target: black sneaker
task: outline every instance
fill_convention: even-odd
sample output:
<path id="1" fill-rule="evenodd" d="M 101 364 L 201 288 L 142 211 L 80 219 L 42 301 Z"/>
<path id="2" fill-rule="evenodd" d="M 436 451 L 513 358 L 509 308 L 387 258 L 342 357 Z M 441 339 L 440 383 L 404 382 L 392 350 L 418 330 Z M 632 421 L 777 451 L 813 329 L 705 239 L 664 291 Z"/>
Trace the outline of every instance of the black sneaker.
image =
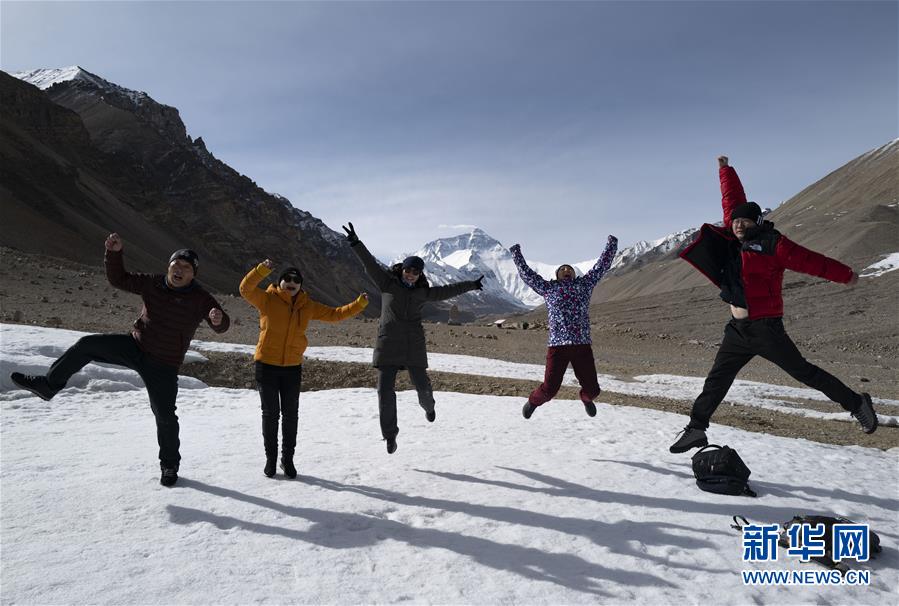
<path id="1" fill-rule="evenodd" d="M 693 448 L 708 446 L 708 441 L 704 430 L 692 428 L 689 425 L 679 432 L 680 437 L 675 443 L 670 446 L 669 451 L 676 454 L 685 452 Z"/>
<path id="2" fill-rule="evenodd" d="M 46 377 L 42 375 L 25 375 L 18 372 L 14 372 L 9 376 L 13 382 L 22 389 L 26 390 L 47 401 L 51 400 L 59 390 L 52 388 L 47 381 Z"/>
<path id="3" fill-rule="evenodd" d="M 292 457 L 288 457 L 282 456 L 280 464 L 280 467 L 284 472 L 287 477 L 293 479 L 297 477 L 297 471 L 295 467 L 293 462 Z"/>
<path id="4" fill-rule="evenodd" d="M 397 446 L 396 437 L 386 439 L 386 447 L 388 454 L 393 454 L 397 450 Z"/>
<path id="5" fill-rule="evenodd" d="M 873 407 L 871 396 L 867 393 L 861 393 L 862 402 L 858 410 L 852 414 L 859 422 L 864 433 L 869 434 L 874 433 L 878 426 L 878 419 Z"/>
<path id="6" fill-rule="evenodd" d="M 522 413 L 525 419 L 529 419 L 532 415 L 535 410 L 536 410 L 536 406 L 532 405 L 529 401 L 524 404 L 522 409 Z"/>
<path id="7" fill-rule="evenodd" d="M 161 471 L 160 484 L 164 486 L 169 487 L 174 486 L 178 479 L 177 468 L 172 467 L 168 467 L 162 466 Z"/>
<path id="8" fill-rule="evenodd" d="M 427 411 L 426 410 L 426 415 L 425 415 L 428 422 L 434 422 L 436 418 L 436 411 L 432 409 L 433 410 Z"/>
<path id="9" fill-rule="evenodd" d="M 269 458 L 267 457 L 265 466 L 263 471 L 264 475 L 270 478 L 275 476 L 276 471 L 276 458 L 274 457 Z"/>
<path id="10" fill-rule="evenodd" d="M 584 402 L 585 412 L 591 417 L 595 417 L 597 413 L 596 405 L 592 402 Z"/>

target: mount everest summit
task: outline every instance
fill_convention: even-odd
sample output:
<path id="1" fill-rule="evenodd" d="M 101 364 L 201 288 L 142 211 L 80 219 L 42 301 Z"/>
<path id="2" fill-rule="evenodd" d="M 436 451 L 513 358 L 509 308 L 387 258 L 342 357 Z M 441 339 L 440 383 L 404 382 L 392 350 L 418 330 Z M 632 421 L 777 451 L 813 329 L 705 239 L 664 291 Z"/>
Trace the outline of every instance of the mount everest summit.
<path id="1" fill-rule="evenodd" d="M 431 284 L 440 285 L 458 281 L 471 280 L 484 275 L 484 291 L 469 293 L 459 298 L 468 308 L 468 299 L 482 313 L 489 307 L 488 313 L 513 313 L 537 307 L 543 303 L 543 298 L 526 285 L 519 275 L 508 247 L 479 228 L 475 228 L 469 233 L 435 240 L 428 243 L 412 254 L 425 260 L 425 272 Z M 631 267 L 678 250 L 691 239 L 698 229 L 692 228 L 677 232 L 653 241 L 640 241 L 630 247 L 620 249 L 613 261 L 612 271 L 625 271 Z M 523 249 L 525 257 L 530 267 L 547 280 L 554 279 L 558 266 L 527 258 L 527 250 Z M 586 273 L 596 262 L 596 258 L 572 264 L 578 276 Z M 398 263 L 404 257 L 399 257 L 393 261 Z"/>

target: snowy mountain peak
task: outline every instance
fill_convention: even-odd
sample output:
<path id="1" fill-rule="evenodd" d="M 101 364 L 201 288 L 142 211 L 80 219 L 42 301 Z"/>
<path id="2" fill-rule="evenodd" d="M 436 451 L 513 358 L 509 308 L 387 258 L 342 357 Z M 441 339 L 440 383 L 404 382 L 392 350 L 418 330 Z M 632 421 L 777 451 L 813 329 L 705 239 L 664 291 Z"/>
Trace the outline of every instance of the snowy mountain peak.
<path id="1" fill-rule="evenodd" d="M 150 99 L 148 93 L 128 89 L 108 81 L 76 65 L 62 68 L 43 68 L 13 73 L 12 76 L 36 86 L 42 90 L 46 90 L 57 84 L 68 82 L 79 81 L 88 83 L 99 89 L 126 97 L 134 103 L 139 104 Z"/>
<path id="2" fill-rule="evenodd" d="M 611 269 L 616 269 L 650 253 L 657 255 L 661 255 L 677 249 L 685 242 L 690 239 L 696 231 L 696 228 L 688 228 L 651 241 L 639 241 L 632 246 L 619 250 L 611 266 Z"/>
<path id="3" fill-rule="evenodd" d="M 481 275 L 485 276 L 485 291 L 520 305 L 535 307 L 543 303 L 543 299 L 521 280 L 511 254 L 504 245 L 481 229 L 476 227 L 469 232 L 449 237 L 437 239 L 426 244 L 413 254 L 425 260 L 425 271 L 432 283 L 438 285 L 457 281 L 474 279 Z M 640 241 L 630 247 L 619 250 L 612 264 L 612 269 L 619 269 L 643 256 L 656 257 L 678 249 L 696 233 L 696 228 L 688 228 L 651 241 Z M 548 281 L 554 279 L 558 264 L 547 263 L 529 258 L 524 250 L 528 265 Z M 594 259 L 578 262 L 566 261 L 574 267 L 577 275 L 583 275 L 593 267 L 598 259 Z M 401 261 L 405 254 L 394 261 Z"/>
<path id="4" fill-rule="evenodd" d="M 12 73 L 14 77 L 29 83 L 43 90 L 45 90 L 58 83 L 80 79 L 89 81 L 99 85 L 98 80 L 102 80 L 76 65 L 62 68 L 44 68 L 27 71 Z"/>

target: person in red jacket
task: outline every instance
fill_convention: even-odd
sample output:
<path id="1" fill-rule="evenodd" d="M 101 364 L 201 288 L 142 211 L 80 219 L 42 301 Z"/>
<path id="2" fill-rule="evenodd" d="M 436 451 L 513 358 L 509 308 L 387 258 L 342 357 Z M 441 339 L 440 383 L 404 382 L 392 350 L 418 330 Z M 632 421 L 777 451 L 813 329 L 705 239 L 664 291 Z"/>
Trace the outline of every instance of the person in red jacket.
<path id="1" fill-rule="evenodd" d="M 873 433 L 879 424 L 869 394 L 855 392 L 837 378 L 806 360 L 786 333 L 783 323 L 782 281 L 787 269 L 850 285 L 857 283 L 858 275 L 846 265 L 796 244 L 775 230 L 773 224 L 763 219 L 760 207 L 755 202 L 747 202 L 741 181 L 725 155 L 718 158 L 725 226 L 703 225 L 695 242 L 679 254 L 721 289 L 721 298 L 730 305 L 732 318 L 725 327 L 724 337 L 702 391 L 693 404 L 689 423 L 669 450 L 675 454 L 709 444 L 705 433 L 714 412 L 727 393 L 738 373 L 754 356 L 759 355 L 777 365 L 798 381 L 821 392 L 848 411 L 858 420 L 865 433 Z"/>
<path id="2" fill-rule="evenodd" d="M 172 486 L 177 482 L 180 457 L 179 425 L 176 410 L 179 368 L 199 323 L 205 320 L 215 332 L 222 333 L 229 329 L 230 319 L 218 303 L 195 279 L 199 261 L 197 254 L 188 248 L 175 251 L 170 258 L 166 274 L 126 273 L 123 258 L 123 243 L 119 234 L 113 233 L 105 241 L 105 266 L 107 278 L 112 286 L 141 296 L 143 308 L 130 334 L 95 334 L 81 338 L 51 365 L 47 375 L 27 375 L 17 372 L 10 374 L 14 384 L 48 401 L 62 389 L 74 374 L 93 361 L 124 366 L 136 371 L 145 384 L 156 423 L 162 486 Z"/>

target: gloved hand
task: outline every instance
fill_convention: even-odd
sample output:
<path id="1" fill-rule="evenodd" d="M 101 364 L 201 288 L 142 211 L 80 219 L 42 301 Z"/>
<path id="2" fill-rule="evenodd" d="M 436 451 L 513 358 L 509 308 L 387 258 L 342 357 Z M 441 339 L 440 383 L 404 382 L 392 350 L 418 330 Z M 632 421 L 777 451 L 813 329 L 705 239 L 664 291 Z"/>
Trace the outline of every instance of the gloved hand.
<path id="1" fill-rule="evenodd" d="M 475 279 L 476 289 L 479 290 L 483 290 L 483 281 L 484 277 L 482 274 L 476 281 Z"/>
<path id="2" fill-rule="evenodd" d="M 347 233 L 347 239 L 350 245 L 353 246 L 359 243 L 359 239 L 355 231 L 352 223 L 348 221 L 348 226 L 341 226 Z"/>
<path id="3" fill-rule="evenodd" d="M 513 253 L 513 254 L 519 252 L 520 252 L 521 248 L 520 244 L 515 243 L 509 250 Z"/>

